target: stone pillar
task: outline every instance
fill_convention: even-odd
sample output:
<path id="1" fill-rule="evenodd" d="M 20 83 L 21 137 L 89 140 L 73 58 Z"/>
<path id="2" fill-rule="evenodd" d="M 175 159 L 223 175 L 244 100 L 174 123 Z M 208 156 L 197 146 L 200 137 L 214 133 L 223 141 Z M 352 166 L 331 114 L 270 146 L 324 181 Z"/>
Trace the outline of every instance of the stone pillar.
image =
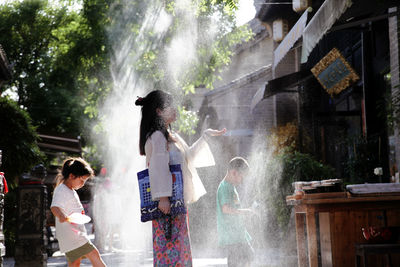
<path id="1" fill-rule="evenodd" d="M 15 267 L 18 267 L 47 266 L 47 254 L 46 252 L 47 240 L 45 232 L 46 220 L 47 194 L 47 190 L 46 186 L 36 181 L 29 181 L 18 187 L 17 196 L 18 201 L 17 222 L 17 236 L 15 252 Z"/>
<path id="2" fill-rule="evenodd" d="M 400 43 L 400 16 L 394 16 L 389 18 L 389 31 L 390 53 L 391 81 L 392 96 L 400 97 L 400 73 L 399 69 L 400 55 L 399 51 Z M 400 170 L 400 124 L 395 122 L 394 129 L 394 136 L 392 136 L 394 142 L 395 148 L 396 165 L 398 170 Z M 389 9 L 389 13 L 395 12 L 399 10 L 400 6 Z M 397 119 L 400 115 L 399 112 L 400 110 L 394 110 L 398 114 L 393 114 Z M 400 105 L 400 103 L 396 104 Z"/>

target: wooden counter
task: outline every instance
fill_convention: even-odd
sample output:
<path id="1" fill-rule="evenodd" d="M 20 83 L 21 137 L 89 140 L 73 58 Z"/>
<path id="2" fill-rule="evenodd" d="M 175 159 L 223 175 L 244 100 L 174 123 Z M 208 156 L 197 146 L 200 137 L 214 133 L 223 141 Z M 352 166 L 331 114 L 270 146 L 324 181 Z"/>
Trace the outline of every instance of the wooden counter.
<path id="1" fill-rule="evenodd" d="M 325 193 L 304 195 L 300 200 L 298 196 L 287 196 L 287 205 L 294 205 L 296 228 L 297 247 L 298 255 L 298 266 L 303 267 L 307 266 L 314 267 L 320 266 L 327 267 L 336 267 L 355 266 L 355 244 L 367 243 L 362 234 L 362 228 L 368 226 L 375 226 L 379 227 L 386 226 L 400 226 L 400 194 L 383 195 L 363 196 L 352 197 L 349 193 L 343 192 Z"/>

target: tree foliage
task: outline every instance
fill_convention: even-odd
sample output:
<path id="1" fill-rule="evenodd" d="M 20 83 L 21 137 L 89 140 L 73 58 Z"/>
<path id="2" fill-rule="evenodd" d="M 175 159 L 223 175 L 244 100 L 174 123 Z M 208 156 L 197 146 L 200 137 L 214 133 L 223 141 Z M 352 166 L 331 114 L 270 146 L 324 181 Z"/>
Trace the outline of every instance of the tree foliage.
<path id="1" fill-rule="evenodd" d="M 176 126 L 176 131 L 186 135 L 188 136 L 196 134 L 195 133 L 195 127 L 193 127 L 197 125 L 199 119 L 198 118 L 195 112 L 188 110 L 186 110 L 185 106 L 179 106 L 178 109 L 179 116 L 177 120 Z"/>
<path id="2" fill-rule="evenodd" d="M 3 154 L 1 170 L 6 173 L 7 180 L 11 187 L 14 187 L 17 178 L 21 173 L 22 171 L 29 170 L 35 164 L 43 159 L 43 155 L 38 148 L 37 143 L 38 138 L 35 129 L 27 112 L 18 107 L 15 102 L 6 98 L 0 98 L 0 123 L 1 129 L 0 148 L 3 152 Z"/>
<path id="3" fill-rule="evenodd" d="M 13 65 L 14 76 L 12 82 L 4 89 L 14 91 L 18 94 L 18 104 L 26 109 L 32 119 L 33 124 L 41 131 L 48 131 L 58 133 L 66 133 L 77 136 L 81 134 L 85 119 L 82 115 L 86 105 L 90 100 L 90 88 L 104 89 L 106 82 L 102 78 L 108 81 L 108 77 L 99 74 L 106 74 L 107 58 L 104 43 L 104 29 L 98 26 L 102 23 L 101 19 L 92 21 L 97 18 L 95 12 L 80 13 L 69 11 L 66 7 L 49 5 L 47 1 L 33 0 L 34 1 L 14 2 L 0 7 L 0 41 Z M 94 15 L 91 19 L 86 18 Z"/>
<path id="4" fill-rule="evenodd" d="M 23 107 L 31 117 L 33 125 L 40 131 L 81 136 L 83 141 L 88 141 L 92 126 L 99 122 L 98 111 L 111 90 L 114 77 L 111 68 L 117 71 L 123 67 L 117 59 L 117 54 L 126 39 L 134 40 L 129 56 L 134 59 L 131 67 L 137 75 L 155 88 L 162 88 L 167 90 L 179 88 L 185 94 L 194 93 L 196 87 L 203 86 L 212 89 L 212 84 L 218 77 L 218 70 L 229 63 L 234 46 L 252 37 L 251 31 L 244 26 L 239 28 L 235 26 L 234 12 L 237 7 L 237 0 L 188 0 L 195 8 L 195 12 L 191 15 L 196 21 L 196 25 L 186 25 L 187 10 L 178 6 L 178 1 L 169 0 L 139 1 L 111 0 L 59 0 L 57 5 L 47 0 L 31 0 L 0 5 L 0 41 L 13 65 L 14 78 L 4 89 L 18 94 L 18 106 Z M 194 59 L 176 75 L 171 75 L 171 69 L 164 65 L 174 34 L 194 30 L 198 32 L 198 37 L 194 46 Z M 160 33 L 155 30 L 162 24 L 159 19 L 163 16 L 168 16 L 171 21 L 167 30 Z M 74 5 L 82 6 L 82 9 L 72 9 Z M 218 27 L 214 26 L 218 17 Z M 211 35 L 208 29 L 214 29 Z M 148 16 L 149 9 L 153 16 Z"/>

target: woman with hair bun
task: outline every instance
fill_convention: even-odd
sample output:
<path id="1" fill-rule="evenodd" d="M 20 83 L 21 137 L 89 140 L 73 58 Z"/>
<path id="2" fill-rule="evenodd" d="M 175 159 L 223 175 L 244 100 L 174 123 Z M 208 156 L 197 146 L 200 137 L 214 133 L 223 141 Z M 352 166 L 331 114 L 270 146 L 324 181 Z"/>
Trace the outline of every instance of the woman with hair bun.
<path id="1" fill-rule="evenodd" d="M 170 126 L 176 119 L 176 109 L 173 104 L 172 95 L 160 90 L 154 90 L 143 98 L 139 97 L 134 104 L 142 107 L 142 115 L 140 127 L 139 147 L 141 155 L 146 156 L 146 165 L 149 171 L 151 193 L 153 201 L 158 201 L 158 209 L 165 214 L 170 214 L 170 198 L 172 194 L 172 178 L 169 165 L 181 164 L 184 187 L 184 198 L 186 205 L 195 202 L 206 193 L 205 189 L 195 168 L 215 165 L 214 159 L 206 140 L 211 136 L 219 136 L 225 133 L 227 129 L 219 130 L 208 129 L 202 135 L 191 147 L 177 134 L 171 131 Z M 168 216 L 152 221 L 153 237 L 153 259 L 154 266 L 192 266 L 192 259 L 188 226 L 187 213 L 174 216 Z M 171 228 L 171 237 L 166 233 L 165 228 L 168 223 Z"/>

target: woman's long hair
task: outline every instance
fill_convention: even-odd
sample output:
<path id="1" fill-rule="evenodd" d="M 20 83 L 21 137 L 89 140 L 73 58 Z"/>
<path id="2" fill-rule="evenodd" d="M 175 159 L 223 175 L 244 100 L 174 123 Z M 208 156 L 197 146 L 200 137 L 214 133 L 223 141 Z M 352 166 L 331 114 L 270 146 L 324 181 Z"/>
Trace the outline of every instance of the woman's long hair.
<path id="1" fill-rule="evenodd" d="M 157 109 L 162 110 L 172 105 L 172 96 L 164 91 L 159 90 L 155 90 L 151 92 L 144 98 L 139 97 L 135 102 L 135 105 L 142 106 L 142 116 L 140 126 L 139 148 L 141 155 L 145 155 L 145 144 L 148 138 L 156 131 L 161 131 L 168 141 L 170 138 L 169 133 L 163 120 L 157 113 Z"/>

